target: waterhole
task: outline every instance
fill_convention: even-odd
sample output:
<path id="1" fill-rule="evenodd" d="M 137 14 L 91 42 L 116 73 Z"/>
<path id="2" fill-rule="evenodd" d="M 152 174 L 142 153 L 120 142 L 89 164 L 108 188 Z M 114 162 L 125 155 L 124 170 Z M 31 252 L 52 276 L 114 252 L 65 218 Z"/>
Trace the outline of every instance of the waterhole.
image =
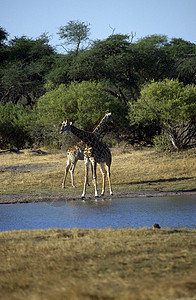
<path id="1" fill-rule="evenodd" d="M 196 228 L 196 195 L 190 195 L 188 196 L 154 197 L 150 198 L 129 198 L 121 199 L 113 198 L 105 200 L 103 199 L 83 201 L 58 201 L 48 202 L 16 204 L 4 204 L 0 205 L 0 231 L 11 230 L 61 228 L 94 228 L 98 229 L 111 228 L 131 228 L 152 227 L 156 222 L 163 228 L 183 228 L 192 229 Z"/>

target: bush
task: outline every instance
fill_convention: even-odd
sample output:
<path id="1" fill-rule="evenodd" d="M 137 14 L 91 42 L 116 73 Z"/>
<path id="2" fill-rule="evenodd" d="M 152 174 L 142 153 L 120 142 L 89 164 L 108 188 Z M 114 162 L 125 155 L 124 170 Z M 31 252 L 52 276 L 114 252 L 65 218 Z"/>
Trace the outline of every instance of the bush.
<path id="1" fill-rule="evenodd" d="M 153 82 L 143 87 L 140 97 L 136 103 L 130 105 L 129 110 L 129 117 L 131 125 L 137 125 L 146 126 L 153 124 L 160 127 L 164 133 L 159 139 L 159 142 L 155 137 L 155 143 L 166 143 L 164 135 L 166 135 L 169 141 L 170 149 L 180 150 L 190 146 L 196 132 L 196 127 L 195 123 L 196 119 L 196 85 L 189 85 L 185 86 L 177 80 L 169 80 L 167 79 L 159 82 Z"/>
<path id="2" fill-rule="evenodd" d="M 101 84 L 94 82 L 85 82 L 85 81 L 81 83 L 73 82 L 68 86 L 61 84 L 58 88 L 48 92 L 44 95 L 38 99 L 37 108 L 38 122 L 44 125 L 59 125 L 64 119 L 68 119 L 75 122 L 81 126 L 86 129 L 91 130 L 95 123 L 107 112 L 110 106 L 110 100 L 107 94 L 102 90 Z"/>
<path id="3" fill-rule="evenodd" d="M 155 145 L 155 150 L 159 152 L 162 151 L 169 151 L 171 147 L 170 146 L 170 142 L 168 137 L 167 134 L 166 135 L 164 131 L 159 135 L 154 136 L 153 141 L 154 147 Z"/>
<path id="4" fill-rule="evenodd" d="M 62 84 L 57 88 L 48 92 L 38 99 L 36 110 L 37 120 L 36 128 L 41 128 L 42 136 L 45 141 L 59 143 L 61 138 L 58 132 L 61 122 L 66 119 L 70 120 L 77 126 L 88 131 L 92 131 L 106 112 L 112 112 L 112 115 L 118 128 L 124 126 L 125 120 L 128 124 L 125 114 L 128 113 L 123 104 L 105 92 L 101 84 L 94 81 L 84 81 L 80 83 L 76 82 L 72 82 L 69 86 Z M 36 131 L 40 133 L 40 130 Z"/>
<path id="5" fill-rule="evenodd" d="M 23 106 L 10 103 L 8 103 L 4 105 L 0 102 L 0 148 L 4 149 L 9 148 L 13 148 L 15 147 L 20 148 L 25 146 L 29 146 L 29 145 L 32 141 L 30 132 L 31 130 L 32 123 L 33 113 L 29 108 L 24 108 Z"/>

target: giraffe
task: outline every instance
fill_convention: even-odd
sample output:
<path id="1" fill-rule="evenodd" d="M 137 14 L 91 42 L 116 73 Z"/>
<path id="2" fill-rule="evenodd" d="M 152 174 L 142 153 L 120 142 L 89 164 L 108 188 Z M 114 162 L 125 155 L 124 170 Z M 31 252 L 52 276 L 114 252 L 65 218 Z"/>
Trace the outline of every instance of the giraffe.
<path id="1" fill-rule="evenodd" d="M 65 169 L 65 173 L 62 185 L 63 190 L 65 187 L 65 183 L 68 172 L 70 171 L 71 177 L 72 187 L 75 187 L 74 178 L 74 171 L 78 160 L 84 160 L 84 154 L 85 144 L 82 140 L 75 145 L 70 147 L 69 148 L 67 151 L 67 165 Z M 97 136 L 98 140 L 102 132 L 103 127 L 106 121 L 111 118 L 111 113 L 107 113 L 101 120 L 98 125 L 94 128 L 93 133 Z M 88 182 L 88 178 L 87 180 L 87 184 L 89 185 Z"/>
<path id="2" fill-rule="evenodd" d="M 102 176 L 102 190 L 101 195 L 104 195 L 105 191 L 105 183 L 106 171 L 107 169 L 107 173 L 109 185 L 110 195 L 113 195 L 111 184 L 110 175 L 111 159 L 112 161 L 111 153 L 109 149 L 106 145 L 99 141 L 97 137 L 94 133 L 85 131 L 75 127 L 72 123 L 67 120 L 63 121 L 61 126 L 60 133 L 62 133 L 66 131 L 70 131 L 84 142 L 85 146 L 84 152 L 85 170 L 85 176 L 84 187 L 82 195 L 82 198 L 85 198 L 86 193 L 86 189 L 88 177 L 88 170 L 89 160 L 92 164 L 92 168 L 93 178 L 95 190 L 95 197 L 98 197 L 97 184 L 97 177 L 96 172 L 97 162 L 99 165 L 101 170 Z M 106 165 L 106 169 L 105 171 L 105 167 Z"/>

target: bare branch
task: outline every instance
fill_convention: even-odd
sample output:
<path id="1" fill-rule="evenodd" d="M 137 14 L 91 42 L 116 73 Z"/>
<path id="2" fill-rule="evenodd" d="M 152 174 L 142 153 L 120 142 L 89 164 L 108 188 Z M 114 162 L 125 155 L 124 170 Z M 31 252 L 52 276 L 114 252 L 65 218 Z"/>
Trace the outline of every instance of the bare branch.
<path id="1" fill-rule="evenodd" d="M 135 39 L 136 33 L 136 32 L 133 33 L 132 31 L 130 37 L 130 41 L 132 44 L 134 37 Z"/>
<path id="2" fill-rule="evenodd" d="M 116 28 L 112 28 L 109 24 L 109 26 L 112 30 L 112 34 L 110 35 L 114 35 L 115 29 Z"/>

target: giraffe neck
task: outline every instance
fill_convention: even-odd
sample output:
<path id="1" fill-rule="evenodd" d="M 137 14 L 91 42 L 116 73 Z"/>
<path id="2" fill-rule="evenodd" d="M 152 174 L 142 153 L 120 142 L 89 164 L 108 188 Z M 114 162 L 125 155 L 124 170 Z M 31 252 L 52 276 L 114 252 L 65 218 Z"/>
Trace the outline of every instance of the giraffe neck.
<path id="1" fill-rule="evenodd" d="M 95 128 L 93 131 L 93 132 L 96 136 L 98 138 L 100 137 L 103 127 L 105 123 L 108 119 L 110 116 L 110 114 L 106 114 Z"/>
<path id="2" fill-rule="evenodd" d="M 85 131 L 75 127 L 76 126 L 70 125 L 70 131 L 85 143 L 89 146 L 93 146 L 93 145 L 96 141 L 97 140 L 96 136 L 92 133 L 88 132 Z"/>

